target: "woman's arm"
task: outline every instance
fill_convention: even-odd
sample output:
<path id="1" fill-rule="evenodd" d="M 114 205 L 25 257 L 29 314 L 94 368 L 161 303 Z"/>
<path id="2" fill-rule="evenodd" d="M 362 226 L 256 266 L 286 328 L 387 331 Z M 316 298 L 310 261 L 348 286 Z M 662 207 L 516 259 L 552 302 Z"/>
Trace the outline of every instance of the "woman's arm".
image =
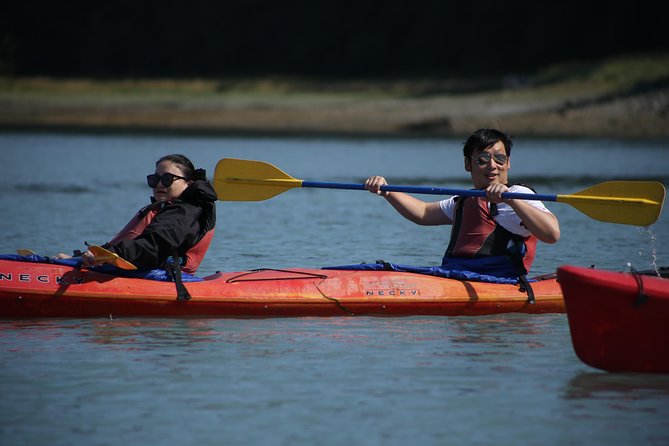
<path id="1" fill-rule="evenodd" d="M 189 209 L 197 207 L 184 203 L 169 205 L 160 210 L 151 222 L 139 236 L 131 240 L 123 240 L 109 247 L 124 259 L 143 269 L 161 267 L 165 261 L 169 257 L 189 239 L 197 236 L 199 228 L 198 220 L 199 214 L 198 209 Z"/>

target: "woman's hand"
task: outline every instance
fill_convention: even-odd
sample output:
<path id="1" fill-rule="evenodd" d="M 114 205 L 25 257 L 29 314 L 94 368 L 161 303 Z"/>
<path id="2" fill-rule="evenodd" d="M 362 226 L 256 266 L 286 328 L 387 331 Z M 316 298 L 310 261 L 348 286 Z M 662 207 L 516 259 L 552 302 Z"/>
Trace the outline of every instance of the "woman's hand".
<path id="1" fill-rule="evenodd" d="M 88 249 L 87 251 L 83 253 L 81 257 L 82 261 L 82 267 L 86 267 L 87 268 L 98 265 L 100 263 L 95 261 L 95 257 Z"/>
<path id="2" fill-rule="evenodd" d="M 88 268 L 99 264 L 99 262 L 96 262 L 94 255 L 88 250 L 81 255 L 82 263 L 82 267 Z M 59 259 L 70 259 L 74 257 L 64 253 L 60 253 L 56 255 L 55 254 L 54 258 Z"/>

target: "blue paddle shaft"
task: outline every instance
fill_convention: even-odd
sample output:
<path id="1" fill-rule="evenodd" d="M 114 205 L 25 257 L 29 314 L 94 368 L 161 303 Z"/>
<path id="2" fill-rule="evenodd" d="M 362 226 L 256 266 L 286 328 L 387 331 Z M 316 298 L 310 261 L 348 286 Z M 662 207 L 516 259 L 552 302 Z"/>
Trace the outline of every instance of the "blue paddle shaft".
<path id="1" fill-rule="evenodd" d="M 381 191 L 410 193 L 419 194 L 442 195 L 477 196 L 482 198 L 486 195 L 484 190 L 456 189 L 432 187 L 412 186 L 400 186 L 386 185 L 381 187 Z M 354 190 L 366 190 L 364 184 L 350 183 L 321 182 L 309 181 L 302 181 L 301 187 L 314 188 L 341 189 Z M 507 192 L 502 194 L 502 198 L 511 199 L 533 200 L 546 201 L 557 201 L 557 195 L 541 194 L 531 194 Z"/>

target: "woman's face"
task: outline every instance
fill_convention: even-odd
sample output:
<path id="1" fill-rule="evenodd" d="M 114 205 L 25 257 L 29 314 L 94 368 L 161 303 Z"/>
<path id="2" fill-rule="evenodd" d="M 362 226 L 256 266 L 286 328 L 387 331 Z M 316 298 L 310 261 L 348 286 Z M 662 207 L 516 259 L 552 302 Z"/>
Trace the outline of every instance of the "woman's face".
<path id="1" fill-rule="evenodd" d="M 153 189 L 153 195 L 156 201 L 164 202 L 173 200 L 179 197 L 182 193 L 192 182 L 177 177 L 184 177 L 184 173 L 179 166 L 171 161 L 161 161 L 156 167 L 155 174 L 161 177 L 166 173 L 178 176 L 173 178 L 172 184 L 169 186 L 164 186 L 161 180 Z"/>

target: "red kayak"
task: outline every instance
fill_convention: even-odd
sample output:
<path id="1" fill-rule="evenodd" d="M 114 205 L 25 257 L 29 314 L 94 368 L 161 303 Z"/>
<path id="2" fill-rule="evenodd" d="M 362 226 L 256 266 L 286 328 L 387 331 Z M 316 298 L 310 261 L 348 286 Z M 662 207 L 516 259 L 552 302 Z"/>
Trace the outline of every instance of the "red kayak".
<path id="1" fill-rule="evenodd" d="M 563 291 L 573 346 L 578 357 L 588 365 L 611 372 L 644 372 L 669 373 L 669 279 L 642 274 L 612 272 L 564 265 L 557 270 L 558 279 Z"/>
<path id="2" fill-rule="evenodd" d="M 528 303 L 528 294 L 517 285 L 464 281 L 406 272 L 305 269 L 270 269 L 217 273 L 198 281 L 184 284 L 191 296 L 190 300 L 178 300 L 174 283 L 135 278 L 127 278 L 61 265 L 0 260 L 0 318 L 64 317 L 248 317 L 365 315 L 370 316 L 441 315 L 479 315 L 512 312 L 535 313 L 561 313 L 565 311 L 562 294 L 554 276 L 533 283 L 536 304 Z"/>

